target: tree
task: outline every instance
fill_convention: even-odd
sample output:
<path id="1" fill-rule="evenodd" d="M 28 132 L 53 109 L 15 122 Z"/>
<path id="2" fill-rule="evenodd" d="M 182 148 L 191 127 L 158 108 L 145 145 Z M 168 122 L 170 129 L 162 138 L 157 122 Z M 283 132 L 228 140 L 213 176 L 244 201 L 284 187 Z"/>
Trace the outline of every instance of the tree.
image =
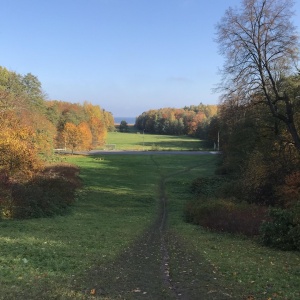
<path id="1" fill-rule="evenodd" d="M 76 125 L 72 123 L 67 122 L 64 127 L 63 134 L 63 138 L 64 136 L 66 146 L 70 147 L 73 155 L 74 150 L 78 148 L 80 146 L 81 142 L 81 134 Z"/>
<path id="2" fill-rule="evenodd" d="M 36 109 L 41 112 L 44 112 L 46 108 L 44 98 L 45 100 L 45 95 L 43 91 L 42 92 L 42 87 L 41 83 L 38 78 L 30 73 L 29 73 L 24 76 L 23 77 L 21 82 L 23 85 L 23 91 L 28 98 L 28 101 L 30 105 L 31 109 Z"/>
<path id="3" fill-rule="evenodd" d="M 80 133 L 81 141 L 80 145 L 80 149 L 85 150 L 91 150 L 92 148 L 92 139 L 93 139 L 91 131 L 89 126 L 87 122 L 82 122 L 77 126 L 78 130 Z"/>
<path id="4" fill-rule="evenodd" d="M 31 127 L 22 124 L 14 112 L 9 111 L 9 112 L 0 114 L 0 170 L 6 174 L 7 178 L 15 176 L 24 178 L 30 176 L 42 166 L 41 162 L 38 155 L 38 150 L 35 141 L 35 134 Z"/>
<path id="5" fill-rule="evenodd" d="M 289 76 L 295 73 L 295 64 L 299 58 L 299 39 L 296 33 L 295 28 L 291 22 L 293 2 L 289 0 L 243 0 L 240 9 L 229 8 L 220 22 L 217 26 L 217 41 L 220 47 L 220 52 L 225 56 L 226 60 L 222 71 L 224 76 L 221 88 L 224 92 L 223 99 L 230 99 L 233 95 L 239 98 L 239 101 L 246 103 L 263 103 L 269 107 L 269 111 L 275 119 L 274 132 L 276 133 L 278 122 L 283 122 L 291 136 L 294 145 L 300 153 L 300 144 L 299 129 L 295 123 L 295 114 L 294 107 L 300 94 L 291 93 L 287 85 L 281 83 Z"/>
<path id="6" fill-rule="evenodd" d="M 124 120 L 123 119 L 120 123 L 119 128 L 120 132 L 128 132 L 128 125 L 126 121 Z"/>

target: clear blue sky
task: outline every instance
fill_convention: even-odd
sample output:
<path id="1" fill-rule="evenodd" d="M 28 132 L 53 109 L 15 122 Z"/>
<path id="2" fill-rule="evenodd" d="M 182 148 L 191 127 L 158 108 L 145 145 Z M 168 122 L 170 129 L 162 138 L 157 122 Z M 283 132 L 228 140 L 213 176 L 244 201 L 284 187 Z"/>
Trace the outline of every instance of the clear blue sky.
<path id="1" fill-rule="evenodd" d="M 216 23 L 221 19 L 227 7 L 238 5 L 241 0 L 85 0 L 0 0 L 1 13 L 0 24 L 0 65 L 21 74 L 32 73 L 38 77 L 49 99 L 80 103 L 86 100 L 111 112 L 116 117 L 134 117 L 151 108 L 174 107 L 203 103 L 208 104 L 217 104 L 219 95 L 211 91 L 219 81 L 218 70 L 222 65 L 223 58 L 218 55 L 218 46 L 214 41 Z M 297 14 L 295 24 L 300 28 L 300 1 L 297 1 L 295 8 Z"/>

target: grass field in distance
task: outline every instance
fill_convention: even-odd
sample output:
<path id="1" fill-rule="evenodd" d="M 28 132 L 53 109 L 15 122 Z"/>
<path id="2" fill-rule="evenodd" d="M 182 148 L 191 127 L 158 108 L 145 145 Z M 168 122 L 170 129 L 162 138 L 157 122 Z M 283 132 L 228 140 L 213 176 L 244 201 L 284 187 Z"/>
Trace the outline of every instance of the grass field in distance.
<path id="1" fill-rule="evenodd" d="M 106 144 L 111 145 L 115 145 L 115 150 L 124 150 L 147 151 L 193 151 L 206 150 L 208 149 L 207 144 L 205 141 L 185 136 L 160 135 L 150 134 L 145 133 L 142 131 L 138 131 L 132 126 L 129 127 L 129 132 L 119 132 L 117 131 L 108 133 Z"/>

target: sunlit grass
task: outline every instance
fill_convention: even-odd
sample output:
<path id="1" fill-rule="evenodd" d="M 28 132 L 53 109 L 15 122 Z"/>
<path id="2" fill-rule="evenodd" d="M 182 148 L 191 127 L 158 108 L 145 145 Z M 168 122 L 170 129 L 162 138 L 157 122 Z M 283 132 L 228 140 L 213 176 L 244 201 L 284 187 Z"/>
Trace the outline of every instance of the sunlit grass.
<path id="1" fill-rule="evenodd" d="M 207 148 L 205 142 L 198 139 L 185 136 L 156 135 L 152 134 L 134 133 L 109 132 L 107 139 L 107 144 L 115 144 L 117 150 L 134 150 L 143 151 L 162 150 L 160 151 L 173 150 L 179 151 L 186 150 L 202 150 Z"/>
<path id="2" fill-rule="evenodd" d="M 59 217 L 21 221 L 0 221 L 0 299 L 25 299 L 38 299 L 40 294 L 48 290 L 45 297 L 52 298 L 59 297 L 72 299 L 76 293 L 72 289 L 75 279 L 81 276 L 96 264 L 100 264 L 114 258 L 137 237 L 152 220 L 157 207 L 157 201 L 153 188 L 156 183 L 155 167 L 147 156 L 130 158 L 114 157 L 99 161 L 91 157 L 74 157 L 69 160 L 79 165 L 81 169 L 81 176 L 84 182 L 84 188 L 79 192 L 75 207 L 70 215 Z"/>

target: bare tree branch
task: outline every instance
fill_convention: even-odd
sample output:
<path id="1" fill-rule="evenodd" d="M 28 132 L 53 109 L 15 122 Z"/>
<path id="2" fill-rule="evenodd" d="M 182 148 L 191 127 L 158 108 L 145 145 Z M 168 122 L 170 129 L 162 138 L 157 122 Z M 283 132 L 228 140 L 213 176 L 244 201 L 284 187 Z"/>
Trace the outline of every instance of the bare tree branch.
<path id="1" fill-rule="evenodd" d="M 290 133 L 293 139 L 295 147 L 300 151 L 300 143 L 299 128 L 296 127 L 294 120 L 294 110 L 293 103 L 296 99 L 292 99 L 288 92 L 279 83 L 285 78 L 297 72 L 297 63 L 299 60 L 299 39 L 294 26 L 291 22 L 293 0 L 243 0 L 240 9 L 229 8 L 217 26 L 217 40 L 220 49 L 220 53 L 225 56 L 225 63 L 222 71 L 223 77 L 222 84 L 220 88 L 224 93 L 223 99 L 230 97 L 238 91 L 240 101 L 246 103 L 252 102 L 254 98 L 253 95 L 260 95 L 264 102 L 268 105 L 273 117 L 285 123 L 287 129 Z"/>

